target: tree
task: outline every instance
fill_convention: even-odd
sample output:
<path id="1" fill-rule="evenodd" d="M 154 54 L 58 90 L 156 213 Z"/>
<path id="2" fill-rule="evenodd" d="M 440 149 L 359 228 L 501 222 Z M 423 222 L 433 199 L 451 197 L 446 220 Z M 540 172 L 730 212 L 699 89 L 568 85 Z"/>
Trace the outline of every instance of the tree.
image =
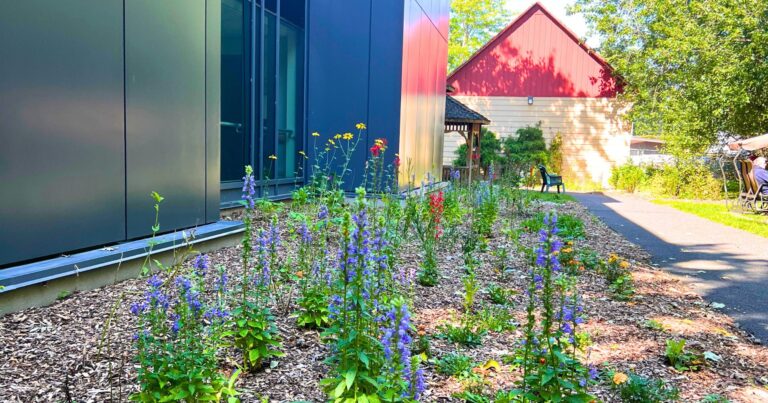
<path id="1" fill-rule="evenodd" d="M 516 133 L 518 137 L 508 137 L 504 139 L 504 153 L 507 164 L 514 172 L 522 171 L 527 172 L 529 168 L 538 164 L 546 164 L 548 161 L 548 152 L 540 124 L 533 126 L 528 126 L 518 129 Z"/>
<path id="2" fill-rule="evenodd" d="M 768 131 L 768 3 L 764 0 L 578 0 L 570 11 L 582 13 L 591 27 L 602 39 L 600 51 L 624 82 L 624 94 L 620 97 L 633 104 L 629 117 L 635 124 L 635 133 L 660 136 L 666 140 L 669 150 L 677 155 L 702 151 L 716 140 L 718 133 L 723 132 L 746 137 Z"/>
<path id="3" fill-rule="evenodd" d="M 480 165 L 482 168 L 487 170 L 491 163 L 497 162 L 501 161 L 501 142 L 497 137 L 495 133 L 484 127 L 481 128 L 480 153 Z M 467 161 L 467 144 L 461 144 L 456 151 L 457 158 L 453 162 L 454 166 L 463 167 L 468 166 Z M 477 163 L 473 161 L 473 165 L 477 165 Z"/>
<path id="4" fill-rule="evenodd" d="M 450 36 L 448 55 L 449 71 L 452 71 L 469 58 L 471 54 L 487 42 L 509 22 L 510 14 L 505 7 L 505 0 L 451 0 L 451 7 Z"/>

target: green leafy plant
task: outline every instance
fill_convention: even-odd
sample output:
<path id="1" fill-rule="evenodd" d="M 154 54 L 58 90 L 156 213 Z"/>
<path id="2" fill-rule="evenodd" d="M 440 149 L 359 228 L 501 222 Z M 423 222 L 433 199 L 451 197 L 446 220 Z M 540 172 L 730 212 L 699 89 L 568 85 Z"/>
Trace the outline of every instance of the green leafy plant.
<path id="1" fill-rule="evenodd" d="M 255 198 L 255 181 L 252 168 L 248 165 L 245 169 L 245 184 L 243 188 L 244 222 L 246 228 L 242 242 L 242 275 L 240 279 L 237 299 L 238 303 L 229 316 L 228 330 L 224 335 L 233 339 L 235 345 L 242 353 L 242 368 L 246 371 L 258 369 L 268 360 L 274 357 L 280 357 L 284 355 L 280 350 L 281 344 L 274 318 L 269 308 L 270 296 L 270 288 L 273 282 L 269 256 L 274 250 L 279 239 L 276 227 L 272 226 L 266 231 L 262 229 L 258 230 L 256 267 L 251 267 L 253 219 L 258 204 Z"/>
<path id="2" fill-rule="evenodd" d="M 435 262 L 430 259 L 423 261 L 421 269 L 418 275 L 418 283 L 423 286 L 428 287 L 433 287 L 439 283 L 440 274 L 438 270 Z"/>
<path id="3" fill-rule="evenodd" d="M 218 369 L 218 351 L 224 344 L 225 319 L 228 315 L 226 308 L 226 287 L 221 280 L 217 281 L 215 289 L 206 289 L 205 277 L 210 266 L 209 258 L 198 254 L 191 269 L 183 265 L 183 260 L 174 259 L 173 264 L 167 267 L 157 263 L 158 268 L 163 269 L 166 277 L 156 274 L 147 280 L 147 289 L 142 300 L 130 305 L 130 312 L 136 317 L 138 330 L 134 337 L 139 391 L 130 396 L 130 400 L 145 402 L 170 401 L 220 401 L 225 396 L 229 402 L 237 401 L 234 384 L 239 372 L 227 377 Z M 159 231 L 159 205 L 163 198 L 155 192 L 151 192 L 155 203 L 155 223 L 152 228 L 153 234 Z M 142 268 L 142 273 L 149 273 L 151 269 L 153 239 L 150 243 L 150 249 Z"/>
<path id="4" fill-rule="evenodd" d="M 463 354 L 455 353 L 449 353 L 444 355 L 434 362 L 436 367 L 437 372 L 444 375 L 453 376 L 460 378 L 471 376 L 472 370 L 476 364 L 471 357 Z"/>
<path id="5" fill-rule="evenodd" d="M 494 185 L 482 181 L 475 191 L 475 195 L 473 215 L 472 228 L 473 232 L 478 235 L 479 239 L 484 239 L 492 235 L 493 225 L 497 218 L 499 209 L 498 202 L 498 197 L 494 191 Z"/>
<path id="6" fill-rule="evenodd" d="M 463 325 L 457 326 L 446 324 L 438 327 L 439 336 L 446 339 L 451 342 L 459 344 L 466 347 L 476 347 L 482 345 L 483 338 L 487 332 L 486 330 L 479 326 L 471 326 Z"/>
<path id="7" fill-rule="evenodd" d="M 241 350 L 243 354 L 244 369 L 248 370 L 260 368 L 266 360 L 276 357 L 281 357 L 285 354 L 279 351 L 281 344 L 277 329 L 274 323 L 274 318 L 267 307 L 253 301 L 245 301 L 243 304 L 232 310 L 233 328 L 231 334 L 234 338 L 234 345 Z"/>
<path id="8" fill-rule="evenodd" d="M 568 240 L 585 239 L 585 233 L 583 221 L 576 217 L 568 214 L 558 215 L 557 227 L 558 229 L 558 235 L 561 239 Z M 531 232 L 538 232 L 545 227 L 544 221 L 545 213 L 539 212 L 533 217 L 522 222 L 521 226 Z"/>
<path id="9" fill-rule="evenodd" d="M 609 290 L 613 298 L 620 301 L 626 301 L 631 300 L 634 295 L 634 284 L 632 276 L 629 274 L 623 274 L 617 278 L 611 283 L 609 285 Z"/>
<path id="10" fill-rule="evenodd" d="M 511 303 L 510 298 L 516 293 L 514 290 L 500 286 L 496 283 L 492 283 L 488 285 L 487 290 L 489 298 L 494 304 L 504 305 L 508 305 Z"/>
<path id="11" fill-rule="evenodd" d="M 617 394 L 621 402 L 628 403 L 661 403 L 679 400 L 679 389 L 668 385 L 661 379 L 651 379 L 632 373 L 627 376 L 621 373 L 609 372 L 611 389 Z"/>
<path id="12" fill-rule="evenodd" d="M 547 214 L 543 218 L 539 245 L 535 249 L 534 263 L 529 275 L 528 288 L 529 301 L 526 310 L 526 322 L 524 326 L 524 337 L 514 354 L 507 361 L 522 368 L 522 378 L 512 390 L 499 392 L 496 397 L 496 402 L 533 401 L 590 401 L 595 398 L 587 393 L 587 386 L 596 378 L 596 373 L 582 365 L 577 354 L 580 349 L 578 333 L 578 327 L 585 319 L 578 295 L 572 281 L 560 270 L 559 255 L 562 244 L 558 238 L 559 216 Z"/>
<path id="13" fill-rule="evenodd" d="M 330 323 L 327 296 L 324 290 L 318 287 L 309 289 L 302 294 L 297 301 L 299 308 L 297 319 L 297 325 L 301 327 L 320 329 L 327 327 Z"/>
<path id="14" fill-rule="evenodd" d="M 703 366 L 705 362 L 702 356 L 686 350 L 686 339 L 668 339 L 666 341 L 665 356 L 669 364 L 679 371 L 697 371 Z"/>
<path id="15" fill-rule="evenodd" d="M 649 329 L 660 331 L 666 331 L 666 330 L 663 324 L 655 320 L 651 319 L 648 320 L 643 323 L 643 326 Z"/>
<path id="16" fill-rule="evenodd" d="M 578 252 L 577 256 L 577 260 L 581 263 L 585 270 L 592 271 L 600 271 L 603 265 L 605 264 L 599 253 L 592 249 L 587 247 L 582 247 Z"/>
<path id="17" fill-rule="evenodd" d="M 700 403 L 731 403 L 731 400 L 721 395 L 717 394 L 710 394 L 706 396 L 701 400 L 700 399 Z"/>
<path id="18" fill-rule="evenodd" d="M 388 267 L 380 265 L 384 256 L 378 248 L 379 243 L 374 237 L 377 232 L 370 225 L 377 225 L 375 220 L 371 224 L 364 188 L 358 188 L 355 202 L 345 214 L 340 225 L 341 235 L 339 242 L 342 247 L 331 284 L 330 313 L 331 325 L 321 334 L 333 353 L 326 361 L 330 368 L 328 376 L 320 382 L 332 402 L 410 401 L 417 400 L 423 391 L 423 373 L 419 367 L 422 357 L 412 355 L 411 319 L 407 301 L 401 296 L 385 294 L 377 286 L 379 278 Z"/>
<path id="19" fill-rule="evenodd" d="M 501 332 L 514 331 L 516 327 L 513 317 L 509 310 L 502 306 L 489 306 L 481 310 L 477 315 L 477 321 L 481 327 L 487 330 L 500 333 Z"/>

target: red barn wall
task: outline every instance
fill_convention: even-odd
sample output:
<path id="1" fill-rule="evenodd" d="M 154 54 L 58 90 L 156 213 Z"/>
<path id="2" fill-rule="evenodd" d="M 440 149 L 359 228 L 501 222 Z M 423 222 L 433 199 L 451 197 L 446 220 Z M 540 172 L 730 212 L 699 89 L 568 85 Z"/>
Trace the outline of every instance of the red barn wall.
<path id="1" fill-rule="evenodd" d="M 456 90 L 456 95 L 524 97 L 612 97 L 616 95 L 616 87 L 606 64 L 577 42 L 570 32 L 540 6 L 535 5 L 447 79 Z"/>

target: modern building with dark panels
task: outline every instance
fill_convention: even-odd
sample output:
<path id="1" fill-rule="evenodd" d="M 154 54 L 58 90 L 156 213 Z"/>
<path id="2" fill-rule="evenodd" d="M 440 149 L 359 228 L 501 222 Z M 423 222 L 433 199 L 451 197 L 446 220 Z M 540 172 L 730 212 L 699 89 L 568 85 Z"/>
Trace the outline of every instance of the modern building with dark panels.
<path id="1" fill-rule="evenodd" d="M 369 128 L 353 162 L 349 191 L 361 182 L 367 149 L 376 138 L 384 138 L 404 162 L 410 160 L 417 177 L 440 172 L 449 0 L 27 0 L 0 2 L 0 187 L 0 268 L 149 236 L 154 219 L 150 192 L 156 191 L 166 197 L 161 206 L 161 231 L 168 232 L 217 222 L 221 208 L 236 205 L 240 197 L 244 164 L 254 166 L 262 194 L 283 199 L 304 182 L 311 168 L 298 151 L 304 151 L 313 159 L 309 133 L 316 131 L 326 137 L 353 130 L 356 122 L 365 122 Z"/>

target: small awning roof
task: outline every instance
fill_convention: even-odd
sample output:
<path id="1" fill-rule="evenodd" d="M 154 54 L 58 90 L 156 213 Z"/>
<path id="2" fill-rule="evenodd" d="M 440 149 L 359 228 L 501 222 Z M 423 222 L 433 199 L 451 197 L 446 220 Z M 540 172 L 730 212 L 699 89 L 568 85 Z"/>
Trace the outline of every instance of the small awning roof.
<path id="1" fill-rule="evenodd" d="M 446 97 L 445 116 L 445 124 L 454 123 L 478 123 L 486 125 L 490 123 L 490 120 L 460 102 L 448 94 Z"/>
<path id="2" fill-rule="evenodd" d="M 739 140 L 728 143 L 728 147 L 732 150 L 741 150 L 752 151 L 757 150 L 768 147 L 768 134 L 759 136 L 743 140 Z"/>

